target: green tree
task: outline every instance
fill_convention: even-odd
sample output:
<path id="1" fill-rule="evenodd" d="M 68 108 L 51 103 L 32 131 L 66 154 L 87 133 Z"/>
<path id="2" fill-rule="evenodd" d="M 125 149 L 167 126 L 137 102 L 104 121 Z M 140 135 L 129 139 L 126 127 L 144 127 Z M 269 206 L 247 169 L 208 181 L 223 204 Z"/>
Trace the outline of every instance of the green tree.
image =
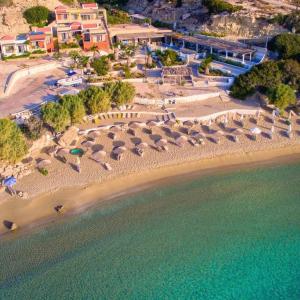
<path id="1" fill-rule="evenodd" d="M 81 123 L 83 118 L 85 115 L 85 109 L 83 101 L 78 95 L 66 95 L 61 98 L 60 102 L 63 107 L 64 108 L 68 111 L 70 116 L 71 122 L 73 124 L 77 123 Z"/>
<path id="2" fill-rule="evenodd" d="M 86 106 L 89 112 L 92 114 L 100 113 L 110 111 L 108 110 L 112 107 L 111 106 L 110 98 L 107 92 L 102 89 L 99 89 L 97 93 L 93 94 L 93 96 L 88 99 L 86 103 Z"/>
<path id="3" fill-rule="evenodd" d="M 97 59 L 94 59 L 91 64 L 91 65 L 99 76 L 103 76 L 107 74 L 109 70 L 108 60 L 106 56 L 103 56 Z"/>
<path id="4" fill-rule="evenodd" d="M 280 62 L 280 67 L 282 71 L 283 82 L 289 85 L 295 89 L 299 90 L 300 88 L 300 64 L 298 61 L 291 59 L 290 59 Z"/>
<path id="5" fill-rule="evenodd" d="M 284 33 L 276 36 L 270 41 L 269 45 L 269 49 L 278 52 L 280 58 L 286 59 L 295 57 L 300 54 L 300 36 L 296 34 Z"/>
<path id="6" fill-rule="evenodd" d="M 103 88 L 108 92 L 111 97 L 111 101 L 115 103 L 118 107 L 125 104 L 130 103 L 133 101 L 135 94 L 135 87 L 131 84 L 126 82 L 118 81 L 118 82 L 106 84 Z"/>
<path id="7" fill-rule="evenodd" d="M 275 88 L 278 85 L 282 83 L 282 75 L 281 71 L 277 62 L 273 61 L 268 61 L 254 67 L 246 73 L 241 75 L 236 78 L 234 83 L 231 88 L 231 94 L 232 96 L 240 99 L 244 99 L 248 96 L 252 94 L 257 90 L 258 90 L 264 93 L 269 89 Z"/>
<path id="8" fill-rule="evenodd" d="M 271 103 L 273 104 L 283 112 L 285 108 L 286 108 L 290 105 L 296 103 L 296 98 L 295 91 L 289 86 L 284 84 L 280 84 L 280 85 L 268 91 L 268 96 Z"/>
<path id="9" fill-rule="evenodd" d="M 20 129 L 15 122 L 8 119 L 0 119 L 0 159 L 6 161 L 14 163 L 22 158 L 27 154 L 28 150 L 26 142 L 22 133 Z"/>
<path id="10" fill-rule="evenodd" d="M 49 18 L 50 14 L 50 12 L 48 8 L 43 6 L 35 6 L 30 8 L 29 8 L 24 11 L 23 15 L 26 20 L 29 24 L 39 25 L 43 25 Z"/>
<path id="11" fill-rule="evenodd" d="M 58 132 L 60 131 L 64 131 L 66 127 L 70 124 L 70 115 L 67 109 L 58 103 L 55 103 L 51 102 L 42 106 L 42 111 L 41 109 L 42 114 L 42 118 L 44 122 L 54 129 L 54 131 Z"/>
<path id="12" fill-rule="evenodd" d="M 22 131 L 28 139 L 32 140 L 36 140 L 40 138 L 44 131 L 43 123 L 41 119 L 37 117 L 33 116 L 32 116 L 21 126 L 20 127 Z"/>

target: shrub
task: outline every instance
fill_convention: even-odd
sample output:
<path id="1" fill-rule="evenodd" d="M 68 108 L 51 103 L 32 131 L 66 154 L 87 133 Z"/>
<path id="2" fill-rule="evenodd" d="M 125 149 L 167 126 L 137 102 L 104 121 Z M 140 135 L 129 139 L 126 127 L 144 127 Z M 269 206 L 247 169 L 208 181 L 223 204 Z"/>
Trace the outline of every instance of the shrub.
<path id="1" fill-rule="evenodd" d="M 210 14 L 218 14 L 224 12 L 226 12 L 231 13 L 236 12 L 242 9 L 242 6 L 233 5 L 225 1 L 221 0 L 203 0 L 202 3 L 205 7 L 206 6 L 209 11 Z"/>
<path id="2" fill-rule="evenodd" d="M 102 76 L 107 75 L 107 74 L 109 70 L 109 65 L 108 60 L 106 56 L 103 56 L 97 59 L 94 59 L 91 64 L 91 65 L 94 69 L 96 71 L 97 75 Z"/>
<path id="3" fill-rule="evenodd" d="M 62 131 L 64 131 L 66 127 L 70 124 L 70 116 L 68 110 L 64 107 L 58 103 L 55 103 L 51 102 L 42 106 L 41 112 L 43 121 L 51 127 L 57 132 Z"/>
<path id="4" fill-rule="evenodd" d="M 180 64 L 184 64 L 183 63 L 180 58 L 176 51 L 169 49 L 168 49 L 163 52 L 159 50 L 156 51 L 156 55 L 157 55 L 164 66 L 171 66 Z"/>
<path id="5" fill-rule="evenodd" d="M 204 73 L 208 75 L 209 73 L 210 64 L 211 64 L 213 60 L 211 56 L 210 56 L 206 58 L 205 58 L 200 65 L 198 71 L 199 69 L 199 73 L 205 74 Z"/>
<path id="6" fill-rule="evenodd" d="M 83 100 L 77 95 L 64 95 L 60 100 L 61 105 L 68 111 L 70 116 L 71 122 L 73 124 L 77 123 L 81 123 L 82 120 L 85 115 L 85 108 L 83 102 Z"/>
<path id="7" fill-rule="evenodd" d="M 49 19 L 50 13 L 49 9 L 47 7 L 41 6 L 36 6 L 29 8 L 24 11 L 23 15 L 26 20 L 29 24 L 42 25 Z"/>
<path id="8" fill-rule="evenodd" d="M 280 109 L 281 112 L 290 105 L 296 103 L 296 98 L 295 91 L 289 86 L 284 84 L 280 84 L 274 88 L 270 89 L 267 94 L 270 100 L 270 102 Z"/>
<path id="9" fill-rule="evenodd" d="M 33 116 L 32 116 L 20 127 L 22 131 L 28 139 L 33 140 L 37 140 L 42 136 L 44 129 L 42 120 L 37 117 Z"/>
<path id="10" fill-rule="evenodd" d="M 274 88 L 282 82 L 282 74 L 279 67 L 278 63 L 273 61 L 269 61 L 261 64 L 252 68 L 253 69 L 246 73 L 241 75 L 236 78 L 234 83 L 231 88 L 231 95 L 237 98 L 244 99 L 248 96 L 254 93 L 257 89 L 264 93 L 268 90 Z"/>
<path id="11" fill-rule="evenodd" d="M 38 170 L 42 175 L 47 176 L 48 174 L 48 170 L 45 168 L 38 168 Z"/>
<path id="12" fill-rule="evenodd" d="M 75 48 L 79 48 L 79 44 L 74 42 L 69 42 L 71 43 L 63 43 L 59 45 L 60 49 L 66 49 Z"/>
<path id="13" fill-rule="evenodd" d="M 107 91 L 110 97 L 112 102 L 119 106 L 132 102 L 135 95 L 135 88 L 132 84 L 125 82 L 118 81 L 113 83 L 108 83 L 104 85 L 104 90 Z"/>
<path id="14" fill-rule="evenodd" d="M 121 10 L 113 9 L 109 9 L 107 12 L 107 20 L 108 24 L 122 24 L 131 23 L 130 16 L 129 18 L 128 13 Z"/>
<path id="15" fill-rule="evenodd" d="M 295 57 L 300 54 L 300 36 L 295 34 L 283 33 L 284 34 L 280 34 L 273 38 L 269 44 L 269 49 L 278 52 L 280 58 L 286 59 L 290 58 Z"/>
<path id="16" fill-rule="evenodd" d="M 107 112 L 111 107 L 110 97 L 108 93 L 101 88 L 94 86 L 92 86 L 81 92 L 80 91 L 79 96 L 85 104 L 87 111 L 91 114 L 99 113 L 103 112 Z"/>
<path id="17" fill-rule="evenodd" d="M 15 122 L 8 119 L 0 119 L 0 159 L 10 162 L 14 163 L 22 158 L 27 154 L 28 149 L 23 135 L 20 129 Z"/>

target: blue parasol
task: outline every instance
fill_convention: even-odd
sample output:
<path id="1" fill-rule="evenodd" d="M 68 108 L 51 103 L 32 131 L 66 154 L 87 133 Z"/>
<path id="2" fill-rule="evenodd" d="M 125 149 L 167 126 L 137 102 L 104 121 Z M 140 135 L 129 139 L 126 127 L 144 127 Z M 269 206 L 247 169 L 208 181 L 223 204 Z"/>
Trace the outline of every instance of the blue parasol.
<path id="1" fill-rule="evenodd" d="M 6 178 L 5 180 L 4 178 L 3 185 L 10 187 L 11 187 L 16 184 L 17 181 L 15 177 L 13 176 Z"/>

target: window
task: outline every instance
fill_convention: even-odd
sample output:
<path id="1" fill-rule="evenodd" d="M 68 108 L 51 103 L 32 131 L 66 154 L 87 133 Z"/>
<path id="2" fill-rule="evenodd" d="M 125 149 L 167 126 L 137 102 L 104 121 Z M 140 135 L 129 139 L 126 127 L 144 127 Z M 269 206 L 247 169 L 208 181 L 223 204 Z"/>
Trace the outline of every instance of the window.
<path id="1" fill-rule="evenodd" d="M 86 42 L 90 42 L 90 34 L 89 33 L 85 33 L 84 36 L 84 41 Z"/>
<path id="2" fill-rule="evenodd" d="M 13 45 L 9 45 L 4 47 L 5 48 L 5 52 L 8 53 L 13 53 L 14 51 L 14 46 Z"/>
<path id="3" fill-rule="evenodd" d="M 77 20 L 78 18 L 78 14 L 72 14 L 72 18 L 73 20 Z"/>
<path id="4" fill-rule="evenodd" d="M 95 35 L 94 38 L 94 42 L 98 42 L 105 41 L 105 35 Z"/>
<path id="5" fill-rule="evenodd" d="M 62 18 L 66 20 L 67 18 L 68 20 L 68 15 L 67 14 L 63 14 L 62 17 Z"/>
<path id="6" fill-rule="evenodd" d="M 91 15 L 86 15 L 82 14 L 81 17 L 82 20 L 91 20 Z"/>
<path id="7" fill-rule="evenodd" d="M 68 36 L 67 33 L 61 33 L 61 36 L 62 40 L 67 40 Z"/>
<path id="8" fill-rule="evenodd" d="M 24 51 L 24 46 L 20 45 L 18 47 L 18 51 L 19 53 L 23 53 Z"/>

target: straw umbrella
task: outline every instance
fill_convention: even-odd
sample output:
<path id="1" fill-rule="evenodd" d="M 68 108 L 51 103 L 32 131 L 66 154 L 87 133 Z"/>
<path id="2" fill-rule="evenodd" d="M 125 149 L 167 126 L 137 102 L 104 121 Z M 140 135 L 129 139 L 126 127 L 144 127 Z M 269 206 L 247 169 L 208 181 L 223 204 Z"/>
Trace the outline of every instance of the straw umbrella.
<path id="1" fill-rule="evenodd" d="M 121 160 L 122 155 L 127 151 L 127 148 L 123 146 L 119 146 L 121 147 L 118 147 L 114 149 L 113 148 L 113 153 L 116 157 L 117 160 Z"/>
<path id="2" fill-rule="evenodd" d="M 243 132 L 244 134 L 243 129 L 239 128 L 237 128 L 231 133 L 234 135 L 232 135 L 235 142 L 239 142 L 239 136 L 243 134 Z"/>
<path id="3" fill-rule="evenodd" d="M 107 153 L 103 150 L 99 150 L 101 151 L 94 152 L 91 156 L 91 159 L 95 160 L 97 162 L 101 162 L 102 158 L 104 158 L 105 157 Z"/>
<path id="4" fill-rule="evenodd" d="M 37 166 L 39 169 L 44 168 L 49 165 L 51 164 L 51 160 L 43 159 L 44 160 L 40 160 L 37 164 Z"/>
<path id="5" fill-rule="evenodd" d="M 115 126 L 115 125 L 111 127 L 110 130 L 110 131 L 114 133 L 117 133 L 123 130 L 121 128 L 120 126 Z"/>
<path id="6" fill-rule="evenodd" d="M 129 128 L 135 129 L 139 128 L 143 128 L 147 126 L 146 123 L 142 122 L 132 122 L 129 124 Z"/>
<path id="7" fill-rule="evenodd" d="M 59 156 L 64 157 L 64 155 L 65 155 L 69 154 L 70 150 L 66 148 L 62 148 L 58 150 L 56 154 Z"/>
<path id="8" fill-rule="evenodd" d="M 171 119 L 167 121 L 164 123 L 164 124 L 170 127 L 174 127 L 174 126 L 178 125 L 176 121 L 176 120 Z"/>
<path id="9" fill-rule="evenodd" d="M 177 145 L 181 147 L 182 146 L 187 142 L 188 138 L 186 136 L 182 135 L 175 140 L 175 141 Z"/>
<path id="10" fill-rule="evenodd" d="M 90 148 L 95 145 L 95 142 L 91 141 L 85 141 L 81 143 L 82 146 L 86 148 Z"/>
<path id="11" fill-rule="evenodd" d="M 218 130 L 215 134 L 216 137 L 215 140 L 218 145 L 221 141 L 221 137 L 225 134 L 224 133 L 222 130 Z"/>
<path id="12" fill-rule="evenodd" d="M 92 131 L 88 133 L 88 137 L 92 139 L 95 139 L 101 135 L 102 134 L 98 131 Z"/>
<path id="13" fill-rule="evenodd" d="M 148 146 L 148 143 L 144 142 L 142 142 L 136 146 L 142 149 L 148 148 L 149 144 Z"/>
<path id="14" fill-rule="evenodd" d="M 163 150 L 167 150 L 167 145 L 168 141 L 165 139 L 159 139 L 159 140 L 155 142 L 156 146 L 157 146 L 157 150 L 159 151 Z"/>

